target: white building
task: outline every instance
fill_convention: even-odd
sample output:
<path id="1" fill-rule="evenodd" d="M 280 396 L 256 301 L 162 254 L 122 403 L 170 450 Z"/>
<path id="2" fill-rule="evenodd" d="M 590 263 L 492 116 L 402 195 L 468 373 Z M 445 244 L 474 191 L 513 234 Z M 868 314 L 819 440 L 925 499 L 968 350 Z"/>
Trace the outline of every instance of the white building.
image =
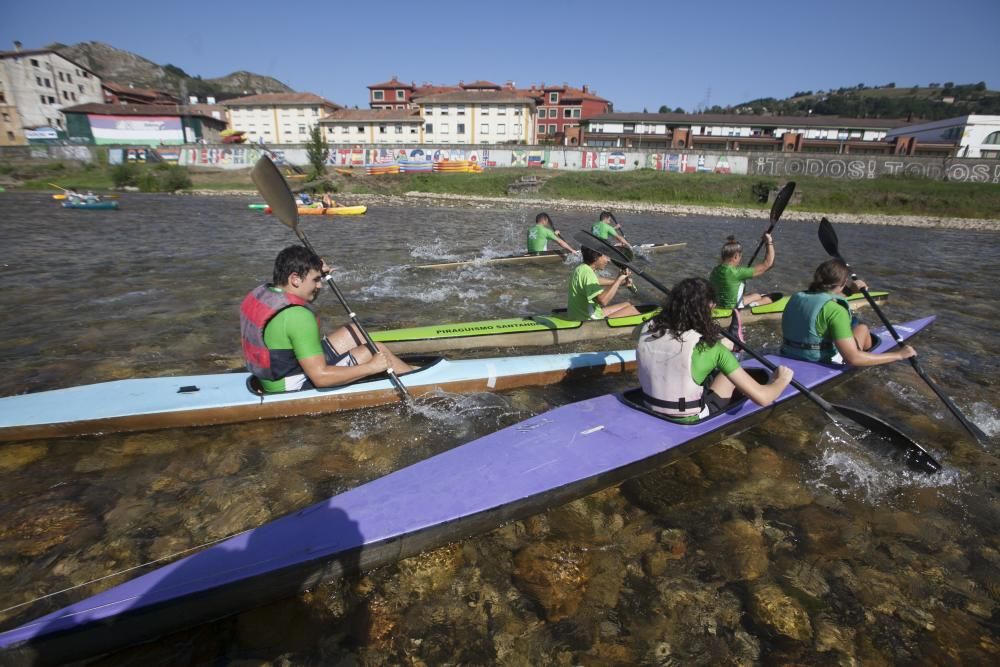
<path id="1" fill-rule="evenodd" d="M 60 55 L 52 49 L 21 50 L 15 41 L 16 51 L 0 52 L 0 141 L 0 145 L 23 145 L 34 134 L 47 138 L 65 138 L 65 119 L 61 111 L 63 107 L 87 103 L 103 103 L 103 95 L 100 78 L 90 70 Z"/>
<path id="2" fill-rule="evenodd" d="M 536 136 L 535 99 L 518 93 L 500 90 L 464 90 L 416 97 L 413 101 L 424 121 L 423 144 L 534 144 Z"/>
<path id="3" fill-rule="evenodd" d="M 891 130 L 888 135 L 889 139 L 897 137 L 913 137 L 919 142 L 950 143 L 956 145 L 956 157 L 983 158 L 1000 158 L 1000 115 L 967 115 L 954 118 L 915 124 L 910 124 Z"/>
<path id="4" fill-rule="evenodd" d="M 226 109 L 230 128 L 246 132 L 249 141 L 254 143 L 261 142 L 268 144 L 302 144 L 308 142 L 311 130 L 323 117 L 343 107 L 312 93 L 265 93 L 227 100 L 222 103 Z"/>
<path id="5" fill-rule="evenodd" d="M 319 123 L 324 129 L 324 135 L 329 145 L 390 144 L 417 144 L 422 143 L 424 121 L 416 110 L 397 109 L 341 109 L 321 119 Z"/>

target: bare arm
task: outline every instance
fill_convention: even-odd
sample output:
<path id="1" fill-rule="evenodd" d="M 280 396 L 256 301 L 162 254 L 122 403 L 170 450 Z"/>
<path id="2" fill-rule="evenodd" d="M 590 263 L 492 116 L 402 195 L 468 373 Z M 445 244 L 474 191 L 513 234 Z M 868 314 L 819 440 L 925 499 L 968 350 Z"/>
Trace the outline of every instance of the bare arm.
<path id="1" fill-rule="evenodd" d="M 613 280 L 599 277 L 598 279 L 601 284 L 606 286 L 604 290 L 595 298 L 599 305 L 606 306 L 610 303 L 616 294 L 618 289 L 627 278 L 627 274 L 623 273 Z"/>
<path id="2" fill-rule="evenodd" d="M 789 385 L 793 377 L 793 372 L 790 368 L 780 365 L 769 383 L 765 385 L 761 385 L 748 373 L 741 367 L 726 376 L 737 388 L 741 392 L 756 404 L 762 406 L 767 406 L 774 402 L 785 388 Z"/>
<path id="3" fill-rule="evenodd" d="M 758 264 L 753 267 L 754 273 L 753 275 L 755 278 L 760 276 L 772 268 L 775 258 L 775 254 L 773 240 L 770 234 L 765 234 L 764 236 L 766 247 L 765 257 L 762 263 Z"/>
<path id="4" fill-rule="evenodd" d="M 312 384 L 317 387 L 329 387 L 343 384 L 385 371 L 388 367 L 388 362 L 384 355 L 380 353 L 373 356 L 368 362 L 355 366 L 332 366 L 327 364 L 324 355 L 318 355 L 301 359 L 299 362 Z"/>
<path id="5" fill-rule="evenodd" d="M 880 354 L 874 354 L 859 349 L 854 337 L 835 340 L 835 345 L 846 363 L 852 366 L 862 367 L 882 365 L 916 356 L 916 351 L 910 345 L 904 345 L 893 351 Z"/>
<path id="6" fill-rule="evenodd" d="M 572 254 L 578 254 L 578 251 L 571 246 L 567 243 L 557 234 L 556 242 L 564 249 L 568 252 Z"/>

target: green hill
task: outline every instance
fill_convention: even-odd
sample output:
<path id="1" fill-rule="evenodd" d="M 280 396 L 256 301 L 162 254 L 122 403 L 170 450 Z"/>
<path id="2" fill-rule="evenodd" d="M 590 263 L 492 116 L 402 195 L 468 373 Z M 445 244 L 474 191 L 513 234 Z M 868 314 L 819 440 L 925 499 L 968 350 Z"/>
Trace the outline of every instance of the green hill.
<path id="1" fill-rule="evenodd" d="M 927 86 L 899 87 L 892 83 L 879 87 L 870 87 L 863 84 L 854 87 L 825 91 L 798 91 L 789 99 L 761 98 L 718 111 L 761 114 L 802 115 L 810 114 L 876 118 L 906 118 L 934 120 L 970 114 L 1000 114 L 1000 91 L 988 90 L 985 82 L 962 84 L 946 83 L 932 83 Z"/>

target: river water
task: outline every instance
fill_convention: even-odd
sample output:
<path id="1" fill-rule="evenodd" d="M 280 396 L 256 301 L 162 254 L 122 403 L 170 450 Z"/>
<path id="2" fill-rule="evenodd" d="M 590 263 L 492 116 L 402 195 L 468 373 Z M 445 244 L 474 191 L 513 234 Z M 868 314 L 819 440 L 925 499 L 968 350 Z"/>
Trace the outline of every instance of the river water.
<path id="1" fill-rule="evenodd" d="M 1000 659 L 1000 558 L 997 442 L 974 444 L 907 364 L 868 370 L 826 397 L 877 412 L 912 435 L 945 464 L 942 474 L 926 478 L 840 441 L 821 412 L 807 403 L 687 460 L 547 512 L 305 594 L 106 657 L 97 664 L 502 664 L 506 665 L 857 664 L 996 664 Z M 426 397 L 412 415 L 394 406 L 345 414 L 214 427 L 0 445 L 0 627 L 7 628 L 125 579 L 121 576 L 90 582 L 245 530 L 548 409 L 633 385 L 634 375 L 493 394 Z M 123 378 L 220 372 L 239 367 L 238 306 L 247 290 L 270 276 L 273 258 L 295 236 L 275 219 L 245 208 L 251 198 L 124 195 L 120 212 L 64 210 L 42 195 L 5 193 L 0 204 L 0 396 Z M 563 305 L 569 266 L 476 267 L 449 272 L 412 272 L 406 265 L 519 251 L 536 210 L 375 206 L 364 217 L 304 218 L 301 227 L 336 270 L 338 284 L 365 324 L 373 329 L 533 313 Z M 896 322 L 936 313 L 937 324 L 913 342 L 928 373 L 979 426 L 995 437 L 1000 427 L 997 303 L 1000 287 L 994 232 L 837 225 L 842 251 L 872 287 L 893 292 L 886 310 Z M 734 232 L 751 248 L 765 221 L 622 214 L 621 221 L 633 242 L 688 242 L 683 252 L 648 257 L 647 272 L 666 283 L 710 271 L 724 237 Z M 813 223 L 781 222 L 776 234 L 777 264 L 753 289 L 790 291 L 805 285 L 824 255 Z M 557 226 L 566 232 L 589 226 L 597 212 L 551 211 Z M 752 326 L 749 340 L 764 347 L 778 343 L 776 322 Z M 319 301 L 325 324 L 343 322 L 343 310 L 329 293 Z M 628 347 L 628 338 L 579 348 Z M 640 301 L 656 300 L 656 292 L 640 282 Z M 464 356 L 494 356 L 515 352 L 485 349 Z M 65 589 L 71 590 L 27 606 L 10 607 Z"/>

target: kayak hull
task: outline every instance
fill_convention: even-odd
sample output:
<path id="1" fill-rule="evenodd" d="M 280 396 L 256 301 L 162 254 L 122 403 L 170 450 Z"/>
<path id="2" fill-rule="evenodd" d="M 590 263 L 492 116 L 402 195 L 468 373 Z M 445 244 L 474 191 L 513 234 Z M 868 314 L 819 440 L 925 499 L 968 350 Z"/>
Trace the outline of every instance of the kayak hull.
<path id="1" fill-rule="evenodd" d="M 66 200 L 61 204 L 63 208 L 71 209 L 94 210 L 119 210 L 119 203 L 115 201 L 82 202 Z"/>
<path id="2" fill-rule="evenodd" d="M 556 310 L 549 314 L 517 318 L 510 318 L 376 331 L 369 332 L 374 340 L 385 344 L 396 353 L 423 353 L 472 349 L 555 345 L 632 335 L 636 329 L 658 312 L 658 306 L 639 305 L 641 315 L 588 321 L 582 322 L 564 319 L 566 309 Z M 743 309 L 740 316 L 744 324 L 767 320 L 780 319 L 789 297 L 783 297 L 772 304 Z M 721 323 L 728 323 L 732 315 L 731 309 L 718 309 L 712 314 Z M 868 305 L 862 294 L 856 294 L 848 299 L 853 310 Z M 876 303 L 884 303 L 888 298 L 888 292 L 871 292 Z"/>
<path id="3" fill-rule="evenodd" d="M 25 660 L 63 661 L 82 658 L 155 637 L 310 588 L 323 578 L 374 568 L 448 541 L 456 540 L 594 492 L 693 453 L 766 419 L 775 407 L 762 408 L 747 401 L 696 425 L 676 425 L 632 408 L 616 393 L 563 406 L 470 442 L 249 531 L 0 635 L 0 647 Z M 849 378 L 855 370 L 772 357 L 773 361 L 792 366 L 798 380 L 811 388 L 831 386 Z M 907 338 L 929 325 L 935 318 L 925 318 L 896 327 Z M 777 406 L 804 399 L 790 386 L 778 399 Z M 884 335 L 873 352 L 882 353 L 895 345 Z M 760 368 L 756 361 L 743 362 L 748 371 Z"/>
<path id="4" fill-rule="evenodd" d="M 501 257 L 475 259 L 450 262 L 416 265 L 409 268 L 420 270 L 428 270 L 449 269 L 475 265 L 497 265 L 553 262 L 558 261 L 564 261 L 567 255 L 561 251 L 547 250 L 536 253 L 525 253 Z M 643 244 L 633 246 L 635 253 L 640 256 L 647 254 L 655 254 L 678 251 L 686 247 L 686 243 L 660 243 L 656 244 Z"/>
<path id="5" fill-rule="evenodd" d="M 306 390 L 260 396 L 248 389 L 248 372 L 191 376 L 129 379 L 0 398 L 0 442 L 201 426 L 330 413 L 394 403 L 400 399 L 395 387 L 384 375 L 335 388 Z M 504 390 L 517 387 L 550 384 L 573 378 L 630 371 L 636 366 L 634 349 L 615 352 L 561 354 L 448 361 L 444 359 L 410 359 L 422 368 L 399 377 L 414 398 L 435 391 L 466 393 Z"/>

